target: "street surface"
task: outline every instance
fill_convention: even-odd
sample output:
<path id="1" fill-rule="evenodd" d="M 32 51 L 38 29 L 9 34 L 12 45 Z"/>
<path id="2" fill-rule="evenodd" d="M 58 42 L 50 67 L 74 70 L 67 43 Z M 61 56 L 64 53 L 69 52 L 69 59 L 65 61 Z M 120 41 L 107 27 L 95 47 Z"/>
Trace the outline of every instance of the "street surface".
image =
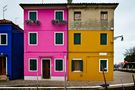
<path id="1" fill-rule="evenodd" d="M 37 82 L 36 80 L 12 80 L 10 81 L 0 81 L 0 87 L 7 86 L 32 86 L 36 87 L 37 85 L 38 82 L 38 87 L 39 86 L 48 87 L 60 87 L 64 86 L 64 81 L 58 81 L 44 80 L 40 80 Z M 114 71 L 114 81 L 110 81 L 106 83 L 113 85 L 114 84 L 130 83 L 133 83 L 132 74 L 135 76 L 135 73 L 122 72 L 118 71 Z M 67 81 L 67 85 L 68 87 L 73 86 L 98 86 L 104 83 L 103 81 Z"/>

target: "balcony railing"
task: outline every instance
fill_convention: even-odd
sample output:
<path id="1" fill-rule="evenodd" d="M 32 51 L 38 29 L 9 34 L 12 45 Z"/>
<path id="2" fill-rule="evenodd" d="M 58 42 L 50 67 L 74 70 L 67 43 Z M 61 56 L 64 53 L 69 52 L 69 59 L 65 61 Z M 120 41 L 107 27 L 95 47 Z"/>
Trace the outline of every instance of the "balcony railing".
<path id="1" fill-rule="evenodd" d="M 63 20 L 52 20 L 52 24 L 55 25 L 66 25 L 67 23 L 67 21 Z"/>
<path id="2" fill-rule="evenodd" d="M 25 23 L 28 25 L 35 25 L 39 26 L 41 24 L 39 20 L 34 20 L 36 21 L 30 20 L 25 20 Z"/>
<path id="3" fill-rule="evenodd" d="M 72 30 L 112 30 L 114 26 L 114 25 L 113 21 L 110 21 L 102 20 L 100 21 L 85 21 L 87 22 L 77 21 L 71 22 L 70 25 L 69 29 Z"/>

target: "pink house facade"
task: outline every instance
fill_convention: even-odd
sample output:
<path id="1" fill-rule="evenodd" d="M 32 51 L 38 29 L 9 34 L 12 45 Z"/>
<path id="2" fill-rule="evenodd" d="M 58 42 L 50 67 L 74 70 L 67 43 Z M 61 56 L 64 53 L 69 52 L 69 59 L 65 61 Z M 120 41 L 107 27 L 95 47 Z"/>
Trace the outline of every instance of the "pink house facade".
<path id="1" fill-rule="evenodd" d="M 67 5 L 61 4 L 20 4 L 20 5 L 24 10 L 24 79 L 27 80 L 37 80 L 35 79 L 42 80 L 46 79 L 53 80 L 64 80 L 64 72 L 66 73 L 66 77 L 68 73 L 67 50 L 67 29 L 68 31 L 67 22 L 68 12 L 66 6 Z"/>

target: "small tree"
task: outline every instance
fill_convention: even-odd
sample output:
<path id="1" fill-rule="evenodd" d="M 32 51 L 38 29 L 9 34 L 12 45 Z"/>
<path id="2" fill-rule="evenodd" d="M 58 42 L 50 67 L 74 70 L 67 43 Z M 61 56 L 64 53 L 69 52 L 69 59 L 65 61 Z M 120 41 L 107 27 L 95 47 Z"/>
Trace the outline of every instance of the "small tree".
<path id="1" fill-rule="evenodd" d="M 72 0 L 67 0 L 68 3 L 72 3 Z"/>
<path id="2" fill-rule="evenodd" d="M 135 62 L 135 47 L 128 49 L 126 49 L 126 53 L 125 51 L 124 55 L 125 56 L 124 60 L 130 62 Z"/>

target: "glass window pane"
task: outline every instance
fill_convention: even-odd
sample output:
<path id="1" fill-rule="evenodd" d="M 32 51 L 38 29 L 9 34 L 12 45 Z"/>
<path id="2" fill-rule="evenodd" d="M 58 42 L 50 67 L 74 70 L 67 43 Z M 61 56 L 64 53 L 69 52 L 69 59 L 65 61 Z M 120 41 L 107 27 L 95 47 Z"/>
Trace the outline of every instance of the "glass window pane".
<path id="1" fill-rule="evenodd" d="M 63 60 L 56 60 L 56 71 L 62 71 L 63 69 Z"/>
<path id="2" fill-rule="evenodd" d="M 6 35 L 1 35 L 1 44 L 6 44 Z"/>
<path id="3" fill-rule="evenodd" d="M 81 44 L 81 34 L 79 33 L 74 33 L 74 44 Z"/>
<path id="4" fill-rule="evenodd" d="M 102 33 L 101 35 L 100 33 L 100 44 L 102 45 L 106 45 L 107 43 L 107 34 L 106 33 Z"/>
<path id="5" fill-rule="evenodd" d="M 100 71 L 103 71 L 104 68 L 104 71 L 107 71 L 107 60 L 101 60 L 100 63 Z"/>
<path id="6" fill-rule="evenodd" d="M 35 59 L 31 59 L 30 62 L 30 70 L 37 70 L 37 60 Z"/>
<path id="7" fill-rule="evenodd" d="M 56 35 L 55 40 L 56 38 L 55 43 L 58 44 L 63 44 L 63 33 L 56 33 Z"/>
<path id="8" fill-rule="evenodd" d="M 101 12 L 101 20 L 108 20 L 108 12 L 104 11 L 106 12 Z"/>
<path id="9" fill-rule="evenodd" d="M 83 60 L 72 60 L 72 71 L 83 71 Z"/>
<path id="10" fill-rule="evenodd" d="M 56 20 L 62 21 L 63 19 L 63 12 L 59 12 L 61 11 L 57 12 L 56 13 Z"/>
<path id="11" fill-rule="evenodd" d="M 37 34 L 35 33 L 30 33 L 30 44 L 37 44 Z"/>
<path id="12" fill-rule="evenodd" d="M 36 12 L 31 12 L 29 13 L 30 17 L 30 20 L 35 21 L 36 21 L 36 16 L 37 18 Z"/>
<path id="13" fill-rule="evenodd" d="M 81 12 L 74 12 L 74 20 L 76 21 L 80 21 L 81 19 Z"/>

